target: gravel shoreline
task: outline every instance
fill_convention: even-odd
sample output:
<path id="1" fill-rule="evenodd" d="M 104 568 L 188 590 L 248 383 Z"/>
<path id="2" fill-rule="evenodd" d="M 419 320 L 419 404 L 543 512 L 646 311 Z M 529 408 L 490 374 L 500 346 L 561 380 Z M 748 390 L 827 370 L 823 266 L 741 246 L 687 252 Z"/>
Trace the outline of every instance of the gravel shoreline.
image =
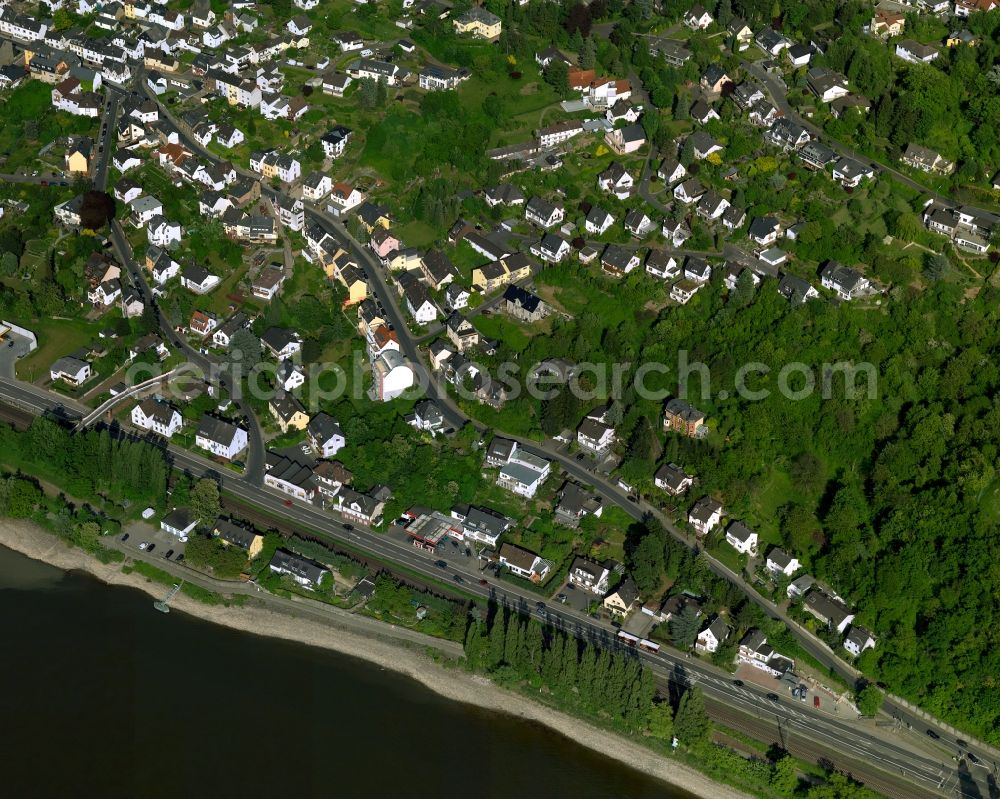
<path id="1" fill-rule="evenodd" d="M 440 666 L 427 655 L 407 646 L 370 638 L 335 626 L 292 617 L 259 607 L 236 607 L 208 606 L 179 593 L 171 602 L 172 607 L 207 621 L 245 632 L 299 642 L 365 660 L 408 676 L 445 698 L 542 724 L 576 742 L 704 799 L 744 799 L 749 795 L 715 782 L 695 770 L 662 757 L 629 740 L 606 732 L 585 722 L 532 701 L 525 697 L 494 685 L 487 678 Z M 124 574 L 120 564 L 103 564 L 31 523 L 0 518 L 0 544 L 36 560 L 40 560 L 65 571 L 78 570 L 87 572 L 109 585 L 132 587 L 159 599 L 165 588 L 136 573 Z"/>

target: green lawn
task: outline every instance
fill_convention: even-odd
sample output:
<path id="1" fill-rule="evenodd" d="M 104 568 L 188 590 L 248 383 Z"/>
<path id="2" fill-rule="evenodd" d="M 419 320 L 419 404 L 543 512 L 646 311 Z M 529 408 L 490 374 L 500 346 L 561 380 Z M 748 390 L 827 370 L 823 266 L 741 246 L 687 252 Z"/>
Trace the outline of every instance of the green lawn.
<path id="1" fill-rule="evenodd" d="M 513 350 L 520 352 L 526 349 L 529 343 L 531 336 L 522 326 L 502 315 L 495 313 L 490 316 L 477 315 L 474 319 L 474 325 L 483 335 L 500 340 Z"/>
<path id="2" fill-rule="evenodd" d="M 18 378 L 25 380 L 36 380 L 48 374 L 48 369 L 53 361 L 91 343 L 104 325 L 99 322 L 89 322 L 82 320 L 58 319 L 47 319 L 35 323 L 25 320 L 12 320 L 22 324 L 36 334 L 39 346 L 34 352 L 18 361 L 16 371 Z"/>

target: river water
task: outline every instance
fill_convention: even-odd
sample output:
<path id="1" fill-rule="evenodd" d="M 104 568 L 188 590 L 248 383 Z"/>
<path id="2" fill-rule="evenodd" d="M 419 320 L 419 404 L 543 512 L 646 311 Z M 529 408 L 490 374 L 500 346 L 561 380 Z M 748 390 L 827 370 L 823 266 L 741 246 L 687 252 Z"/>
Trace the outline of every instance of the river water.
<path id="1" fill-rule="evenodd" d="M 65 573 L 0 547 L 0 607 L 3 746 L 3 795 L 11 797 L 247 797 L 293 795 L 399 799 L 467 797 L 565 797 L 569 799 L 689 799 L 693 797 L 580 746 L 541 726 L 446 700 L 407 678 L 343 655 L 218 627 L 178 612 L 157 614 L 149 597 L 135 590 L 108 586 L 82 573 Z"/>

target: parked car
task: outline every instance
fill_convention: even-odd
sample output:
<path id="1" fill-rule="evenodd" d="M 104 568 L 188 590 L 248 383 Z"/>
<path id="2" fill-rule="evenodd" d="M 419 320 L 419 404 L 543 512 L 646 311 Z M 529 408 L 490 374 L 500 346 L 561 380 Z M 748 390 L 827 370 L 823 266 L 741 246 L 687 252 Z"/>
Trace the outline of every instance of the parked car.
<path id="1" fill-rule="evenodd" d="M 147 552 L 151 552 L 155 549 L 155 545 L 154 543 L 150 543 L 147 548 L 146 550 Z"/>
<path id="2" fill-rule="evenodd" d="M 126 532 L 121 536 L 120 541 L 124 542 L 129 540 L 130 536 L 130 534 Z"/>
<path id="3" fill-rule="evenodd" d="M 174 553 L 174 549 L 168 549 L 164 554 L 164 558 L 168 559 L 171 558 Z"/>

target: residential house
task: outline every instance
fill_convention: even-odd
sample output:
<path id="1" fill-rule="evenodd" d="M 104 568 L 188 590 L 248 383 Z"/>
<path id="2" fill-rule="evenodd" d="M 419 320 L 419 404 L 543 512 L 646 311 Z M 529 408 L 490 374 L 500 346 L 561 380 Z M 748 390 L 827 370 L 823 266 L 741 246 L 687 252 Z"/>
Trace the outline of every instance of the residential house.
<path id="1" fill-rule="evenodd" d="M 605 249 L 601 257 L 601 267 L 605 273 L 613 277 L 621 277 L 630 273 L 639 266 L 641 262 L 639 254 L 615 244 L 609 244 Z"/>
<path id="2" fill-rule="evenodd" d="M 723 509 L 720 503 L 710 497 L 706 496 L 699 499 L 691 509 L 688 516 L 688 523 L 695 530 L 697 534 L 702 536 L 706 535 L 722 522 Z"/>
<path id="3" fill-rule="evenodd" d="M 560 235 L 552 233 L 545 233 L 542 237 L 538 244 L 531 247 L 531 252 L 547 263 L 560 263 L 570 251 L 570 245 L 568 241 Z"/>
<path id="4" fill-rule="evenodd" d="M 271 327 L 265 331 L 260 340 L 265 352 L 270 354 L 279 361 L 283 361 L 292 357 L 301 351 L 302 341 L 298 333 L 287 328 Z"/>
<path id="5" fill-rule="evenodd" d="M 646 143 L 646 136 L 643 127 L 637 124 L 633 124 L 625 127 L 613 129 L 605 135 L 605 141 L 611 150 L 620 155 L 625 155 L 636 152 Z"/>
<path id="6" fill-rule="evenodd" d="M 842 646 L 851 654 L 855 657 L 860 656 L 863 652 L 876 646 L 876 640 L 866 628 L 852 624 L 849 632 L 845 638 Z"/>
<path id="7" fill-rule="evenodd" d="M 471 322 L 458 312 L 454 311 L 445 319 L 445 332 L 448 339 L 452 342 L 459 353 L 465 352 L 480 344 L 480 333 Z"/>
<path id="8" fill-rule="evenodd" d="M 786 577 L 790 577 L 801 568 L 801 564 L 796 557 L 790 555 L 780 548 L 774 546 L 768 553 L 766 559 L 766 569 L 771 573 L 776 575 L 780 574 Z"/>
<path id="9" fill-rule="evenodd" d="M 551 203 L 539 197 L 533 197 L 527 203 L 525 209 L 525 216 L 526 220 L 547 229 L 563 222 L 565 216 L 565 212 L 562 206 Z"/>
<path id="10" fill-rule="evenodd" d="M 702 75 L 699 82 L 701 87 L 710 95 L 720 95 L 726 83 L 732 83 L 731 79 L 724 70 L 717 64 L 710 64 Z"/>
<path id="11" fill-rule="evenodd" d="M 714 18 L 706 10 L 701 4 L 694 4 L 683 16 L 683 21 L 685 25 L 693 30 L 705 30 L 714 22 Z"/>
<path id="12" fill-rule="evenodd" d="M 626 577 L 613 591 L 606 596 L 603 602 L 603 607 L 611 614 L 624 617 L 631 613 L 639 601 L 639 591 L 631 577 Z"/>
<path id="13" fill-rule="evenodd" d="M 198 520 L 188 507 L 180 507 L 172 510 L 160 520 L 160 529 L 176 537 L 182 541 L 187 541 L 189 535 L 194 531 L 197 526 Z"/>
<path id="14" fill-rule="evenodd" d="M 245 551 L 249 559 L 255 558 L 263 549 L 264 537 L 253 530 L 231 520 L 220 517 L 216 521 L 211 534 L 220 540 L 224 546 L 233 546 Z"/>
<path id="15" fill-rule="evenodd" d="M 593 412 L 583 419 L 577 430 L 577 444 L 584 450 L 602 457 L 615 443 L 616 436 L 614 427 L 606 423 L 606 413 Z"/>
<path id="16" fill-rule="evenodd" d="M 842 300 L 849 300 L 854 299 L 867 293 L 870 287 L 870 282 L 858 272 L 835 261 L 829 261 L 821 271 L 821 284 L 825 288 L 835 291 Z"/>
<path id="17" fill-rule="evenodd" d="M 645 269 L 647 273 L 662 280 L 671 280 L 677 277 L 680 271 L 677 260 L 671 255 L 665 251 L 660 249 L 652 249 L 648 254 L 645 265 Z"/>
<path id="18" fill-rule="evenodd" d="M 934 46 L 920 43 L 910 39 L 906 39 L 897 43 L 895 47 L 895 55 L 904 60 L 913 63 L 930 63 L 936 59 L 940 54 L 938 48 Z"/>
<path id="19" fill-rule="evenodd" d="M 416 429 L 431 433 L 432 437 L 446 428 L 446 423 L 443 413 L 437 403 L 432 400 L 426 399 L 416 403 L 412 414 L 405 420 Z"/>
<path id="20" fill-rule="evenodd" d="M 608 230 L 615 221 L 613 216 L 605 210 L 598 206 L 594 206 L 586 216 L 585 221 L 585 229 L 588 233 L 599 236 Z"/>
<path id="21" fill-rule="evenodd" d="M 803 303 L 810 299 L 814 299 L 819 297 L 819 291 L 802 278 L 786 273 L 781 276 L 777 289 L 779 293 L 794 305 Z"/>
<path id="22" fill-rule="evenodd" d="M 669 463 L 661 466 L 654 475 L 654 485 L 672 496 L 679 496 L 687 492 L 694 482 L 694 478 L 685 472 L 681 467 L 674 463 Z"/>
<path id="23" fill-rule="evenodd" d="M 155 432 L 167 438 L 169 438 L 182 428 L 182 417 L 178 410 L 165 401 L 149 397 L 132 408 L 131 415 L 131 420 L 133 424 L 145 430 Z"/>
<path id="24" fill-rule="evenodd" d="M 772 646 L 768 643 L 765 635 L 762 631 L 756 629 L 748 631 L 740 643 L 737 656 L 739 661 L 758 669 L 775 678 L 780 677 L 794 668 L 794 661 L 776 652 Z"/>
<path id="25" fill-rule="evenodd" d="M 666 403 L 664 415 L 664 430 L 680 432 L 689 437 L 699 437 L 704 435 L 707 430 L 704 423 L 705 415 L 683 399 L 673 398 Z"/>
<path id="26" fill-rule="evenodd" d="M 319 587 L 324 577 L 330 574 L 329 569 L 315 562 L 284 549 L 277 549 L 269 563 L 269 571 L 279 575 L 288 576 L 300 586 L 311 590 Z"/>
<path id="27" fill-rule="evenodd" d="M 823 102 L 828 103 L 838 98 L 846 96 L 849 92 L 848 83 L 846 77 L 839 73 L 824 67 L 813 67 L 807 71 L 806 81 L 808 88 Z"/>
<path id="28" fill-rule="evenodd" d="M 543 581 L 551 569 L 551 565 L 536 554 L 527 550 L 509 543 L 503 543 L 500 548 L 498 556 L 499 563 L 507 568 L 513 574 L 529 580 L 534 583 L 539 583 Z"/>
<path id="29" fill-rule="evenodd" d="M 655 228 L 654 222 L 645 212 L 640 209 L 632 209 L 626 216 L 624 222 L 625 229 L 635 238 L 642 239 L 654 232 Z"/>
<path id="30" fill-rule="evenodd" d="M 455 31 L 460 34 L 469 34 L 477 38 L 481 38 L 493 41 L 500 37 L 502 26 L 501 19 L 484 8 L 478 6 L 474 6 L 453 20 Z"/>
<path id="31" fill-rule="evenodd" d="M 310 419 L 306 429 L 309 442 L 314 451 L 322 458 L 329 458 L 335 456 L 347 443 L 339 424 L 335 419 L 325 412 L 320 412 Z"/>
<path id="32" fill-rule="evenodd" d="M 954 162 L 946 160 L 938 153 L 925 147 L 910 143 L 907 147 L 900 159 L 902 163 L 924 172 L 946 175 L 951 173 L 955 166 Z"/>
<path id="33" fill-rule="evenodd" d="M 671 185 L 685 177 L 687 173 L 686 168 L 675 158 L 669 157 L 662 160 L 657 170 L 657 177 L 662 180 L 668 185 Z"/>
<path id="34" fill-rule="evenodd" d="M 361 493 L 345 486 L 341 490 L 338 496 L 338 508 L 343 518 L 368 526 L 372 526 L 379 523 L 385 504 L 384 500 L 378 498 L 372 494 Z"/>
<path id="35" fill-rule="evenodd" d="M 758 534 L 740 521 L 733 521 L 726 530 L 726 542 L 732 546 L 740 553 L 755 556 L 758 542 Z"/>
<path id="36" fill-rule="evenodd" d="M 207 293 L 213 289 L 221 282 L 221 278 L 208 272 L 205 268 L 193 263 L 186 265 L 180 273 L 180 281 L 181 285 L 194 293 L 199 295 Z"/>
<path id="37" fill-rule="evenodd" d="M 765 134 L 765 140 L 786 152 L 800 149 L 810 141 L 811 137 L 808 131 L 801 125 L 788 119 L 783 117 L 775 119 Z"/>
<path id="38" fill-rule="evenodd" d="M 511 454 L 509 460 L 501 467 L 497 480 L 498 485 L 518 495 L 533 498 L 538 489 L 545 481 L 550 474 L 551 462 L 517 447 Z"/>
<path id="39" fill-rule="evenodd" d="M 568 578 L 569 584 L 598 595 L 604 595 L 608 589 L 608 584 L 611 572 L 607 567 L 585 558 L 577 556 L 570 566 Z"/>
<path id="40" fill-rule="evenodd" d="M 92 374 L 91 366 L 88 362 L 72 356 L 65 356 L 57 359 L 50 367 L 50 380 L 55 381 L 62 381 L 71 386 L 79 386 L 89 380 Z"/>
<path id="41" fill-rule="evenodd" d="M 874 15 L 869 24 L 869 29 L 872 35 L 885 39 L 895 36 L 901 35 L 905 27 L 905 15 L 890 10 L 886 8 L 876 8 Z"/>
<path id="42" fill-rule="evenodd" d="M 252 282 L 252 292 L 253 296 L 266 301 L 270 301 L 280 292 L 286 278 L 282 267 L 272 265 L 264 268 Z"/>
<path id="43" fill-rule="evenodd" d="M 589 491 L 577 483 L 573 482 L 566 482 L 560 492 L 554 515 L 555 521 L 573 528 L 578 527 L 582 519 L 588 515 L 599 517 L 603 514 L 603 505 L 602 498 L 599 494 Z"/>
<path id="44" fill-rule="evenodd" d="M 843 601 L 819 589 L 814 589 L 805 596 L 803 603 L 804 609 L 824 624 L 842 634 L 853 620 L 855 615 L 846 605 Z"/>
<path id="45" fill-rule="evenodd" d="M 715 653 L 720 645 L 726 641 L 732 631 L 721 617 L 717 616 L 698 633 L 695 644 L 695 648 L 697 652 L 709 654 Z"/>
<path id="46" fill-rule="evenodd" d="M 600 190 L 611 193 L 621 200 L 626 200 L 631 196 L 634 186 L 634 179 L 619 162 L 615 161 L 605 170 L 598 175 L 598 186 Z"/>
<path id="47" fill-rule="evenodd" d="M 283 435 L 292 430 L 300 431 L 305 429 L 309 422 L 309 416 L 301 402 L 291 394 L 279 393 L 268 401 L 268 409 Z"/>
<path id="48" fill-rule="evenodd" d="M 495 511 L 488 508 L 464 505 L 456 505 L 451 511 L 451 517 L 462 523 L 460 540 L 468 539 L 495 548 L 503 534 L 515 525 L 513 520 Z"/>
<path id="49" fill-rule="evenodd" d="M 774 217 L 756 217 L 751 223 L 748 232 L 749 238 L 761 246 L 768 246 L 776 242 L 781 234 L 782 230 L 779 220 Z"/>
<path id="50" fill-rule="evenodd" d="M 225 420 L 206 414 L 201 417 L 196 433 L 195 443 L 199 448 L 207 450 L 216 456 L 231 461 L 247 447 L 248 439 L 246 430 Z"/>
<path id="51" fill-rule="evenodd" d="M 679 184 L 674 188 L 673 193 L 674 198 L 679 202 L 686 205 L 696 202 L 704 195 L 705 190 L 698 178 L 694 177 L 687 180 Z"/>
<path id="52" fill-rule="evenodd" d="M 548 306 L 536 295 L 516 285 L 509 285 L 502 296 L 502 307 L 509 314 L 520 321 L 527 323 L 537 322 L 546 316 L 549 311 Z"/>

